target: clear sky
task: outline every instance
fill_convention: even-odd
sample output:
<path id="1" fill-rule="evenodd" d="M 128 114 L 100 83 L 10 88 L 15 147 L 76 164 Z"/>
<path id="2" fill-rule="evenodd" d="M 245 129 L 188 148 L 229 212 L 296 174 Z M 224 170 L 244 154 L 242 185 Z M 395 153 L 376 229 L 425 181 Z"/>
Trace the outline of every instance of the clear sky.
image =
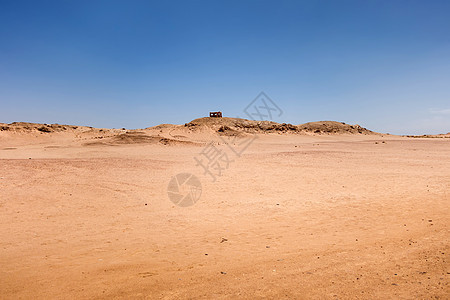
<path id="1" fill-rule="evenodd" d="M 273 121 L 298 124 L 310 121 L 333 120 L 359 124 L 373 130 L 398 134 L 444 133 L 450 131 L 450 1 L 424 0 L 330 1 L 252 1 L 248 0 L 198 1 L 122 1 L 74 0 L 42 1 L 0 0 L 0 122 L 21 121 L 83 125 L 116 128 L 142 128 L 164 123 L 182 124 L 196 118 L 206 116 L 209 111 L 221 110 L 225 116 L 244 117 L 243 109 L 263 90 L 283 111 L 283 115 Z"/>

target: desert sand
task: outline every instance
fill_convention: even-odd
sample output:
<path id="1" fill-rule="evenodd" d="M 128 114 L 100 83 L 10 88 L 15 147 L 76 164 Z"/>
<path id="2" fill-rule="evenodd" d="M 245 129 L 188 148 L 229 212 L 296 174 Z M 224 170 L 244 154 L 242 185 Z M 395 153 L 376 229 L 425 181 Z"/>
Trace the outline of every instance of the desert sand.
<path id="1" fill-rule="evenodd" d="M 102 129 L 79 126 L 32 124 L 28 123 L 0 124 L 0 294 L 2 299 L 94 298 L 187 299 L 257 299 L 266 298 L 289 299 L 374 299 L 449 298 L 450 208 L 450 140 L 446 135 L 434 138 L 412 138 L 374 133 L 360 126 L 333 122 L 319 122 L 297 125 L 229 119 L 203 118 L 181 125 L 164 125 L 138 130 Z M 214 181 L 194 160 L 209 144 L 222 151 L 249 138 L 255 138 L 240 156 L 231 157 L 226 169 Z M 181 207 L 170 201 L 167 190 L 169 180 L 178 173 L 191 173 L 201 181 L 201 196 L 193 206 Z"/>

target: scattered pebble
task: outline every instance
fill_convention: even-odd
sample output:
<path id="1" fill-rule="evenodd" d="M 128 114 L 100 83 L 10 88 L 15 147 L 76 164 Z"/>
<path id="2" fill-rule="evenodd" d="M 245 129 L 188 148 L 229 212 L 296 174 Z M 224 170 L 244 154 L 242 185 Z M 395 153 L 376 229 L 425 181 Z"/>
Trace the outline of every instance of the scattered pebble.
<path id="1" fill-rule="evenodd" d="M 266 248 L 270 248 L 270 246 L 266 246 Z"/>
<path id="2" fill-rule="evenodd" d="M 228 274 L 225 272 L 221 271 L 221 274 Z"/>

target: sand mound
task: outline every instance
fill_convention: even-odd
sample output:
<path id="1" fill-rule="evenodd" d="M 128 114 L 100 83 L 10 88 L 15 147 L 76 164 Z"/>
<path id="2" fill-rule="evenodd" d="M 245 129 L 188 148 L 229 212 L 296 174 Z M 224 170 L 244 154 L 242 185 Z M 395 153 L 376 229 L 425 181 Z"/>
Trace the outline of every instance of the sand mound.
<path id="1" fill-rule="evenodd" d="M 149 136 L 142 132 L 138 131 L 127 131 L 126 133 L 120 134 L 110 139 L 112 143 L 117 144 L 134 144 L 149 143 L 153 143 L 153 144 L 158 142 L 159 138 L 154 136 Z"/>
<path id="2" fill-rule="evenodd" d="M 6 131 L 22 133 L 27 132 L 40 132 L 44 133 L 59 132 L 70 130 L 75 130 L 82 126 L 63 125 L 57 124 L 44 124 L 24 122 L 14 122 L 10 124 L 0 123 L 0 131 Z"/>
<path id="3" fill-rule="evenodd" d="M 144 130 L 163 132 L 170 132 L 179 131 L 181 135 L 184 132 L 214 132 L 223 135 L 236 135 L 262 133 L 298 133 L 321 134 L 378 134 L 359 125 L 352 125 L 341 122 L 329 121 L 311 122 L 299 125 L 295 125 L 287 123 L 278 123 L 271 121 L 258 121 L 236 118 L 215 118 L 205 117 L 193 120 L 183 125 L 163 124 L 147 128 Z M 37 133 L 71 132 L 78 133 L 93 133 L 114 135 L 114 144 L 121 144 L 152 143 L 159 138 L 153 136 L 149 136 L 144 132 L 137 130 L 131 130 L 124 132 L 125 129 L 100 129 L 91 127 L 54 124 L 43 124 L 23 122 L 15 122 L 10 124 L 0 123 L 0 131 L 4 131 L 20 133 L 32 132 Z M 177 140 L 172 133 L 170 137 Z"/>
<path id="4" fill-rule="evenodd" d="M 174 139 L 166 138 L 159 136 L 152 136 L 140 131 L 128 131 L 109 138 L 98 137 L 96 138 L 101 140 L 84 143 L 85 146 L 96 146 L 100 145 L 109 146 L 121 145 L 144 144 L 151 144 L 174 145 L 181 145 L 179 144 L 188 145 L 195 145 L 196 143 L 188 141 L 183 141 Z"/>
<path id="5" fill-rule="evenodd" d="M 376 133 L 360 126 L 361 125 L 351 125 L 341 122 L 329 121 L 311 122 L 299 125 L 295 125 L 287 123 L 278 123 L 270 121 L 258 121 L 235 118 L 212 118 L 206 117 L 197 119 L 185 124 L 185 127 L 192 131 L 196 131 L 209 129 L 218 133 L 236 135 L 242 133 L 302 133 L 325 134 L 376 134 Z"/>
<path id="6" fill-rule="evenodd" d="M 328 121 L 321 121 L 317 122 L 309 122 L 298 126 L 299 130 L 316 133 L 337 134 L 377 134 L 372 131 L 358 125 L 350 125 L 342 122 Z"/>
<path id="7" fill-rule="evenodd" d="M 417 135 L 407 135 L 407 137 L 416 138 L 450 138 L 450 131 L 449 133 L 443 134 L 433 134 Z"/>
<path id="8" fill-rule="evenodd" d="M 343 123 L 330 121 L 313 122 L 297 125 L 267 121 L 258 121 L 236 118 L 214 118 L 206 117 L 193 120 L 183 125 L 162 124 L 144 129 L 133 129 L 135 130 L 97 128 L 82 126 L 51 124 L 43 124 L 24 122 L 15 122 L 10 124 L 0 123 L 0 138 L 21 140 L 23 144 L 41 143 L 44 139 L 49 141 L 69 143 L 81 144 L 87 146 L 112 146 L 142 144 L 149 144 L 169 146 L 180 145 L 201 145 L 219 136 L 245 136 L 251 134 L 292 134 L 305 135 L 328 134 L 332 135 L 347 134 L 377 134 L 358 125 L 351 125 Z"/>

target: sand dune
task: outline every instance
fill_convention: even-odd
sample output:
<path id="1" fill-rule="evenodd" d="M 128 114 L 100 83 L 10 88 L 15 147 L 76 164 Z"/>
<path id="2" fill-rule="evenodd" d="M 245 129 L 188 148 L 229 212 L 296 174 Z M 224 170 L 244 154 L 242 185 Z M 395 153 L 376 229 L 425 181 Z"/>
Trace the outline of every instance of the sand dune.
<path id="1" fill-rule="evenodd" d="M 128 130 L 124 128 L 120 129 L 92 128 L 94 127 L 53 124 L 43 124 L 23 122 L 15 122 L 10 124 L 0 123 L 0 137 L 9 138 L 19 137 L 23 135 L 27 138 L 34 137 L 51 137 L 56 135 L 83 141 L 85 145 L 104 145 L 137 144 L 146 143 L 150 144 L 161 143 L 167 145 L 186 145 L 189 139 L 208 141 L 215 135 L 242 136 L 250 134 L 295 134 L 299 135 L 336 134 L 355 134 L 376 135 L 380 134 L 357 125 L 350 125 L 342 122 L 328 121 L 313 122 L 297 125 L 267 121 L 257 121 L 244 119 L 223 117 L 225 118 L 199 118 L 183 125 L 163 124 L 144 129 Z"/>
<path id="2" fill-rule="evenodd" d="M 219 119 L 201 118 L 182 125 L 165 124 L 138 130 L 96 128 L 69 125 L 21 123 L 0 124 L 0 265 L 0 292 L 3 299 L 31 298 L 36 299 L 60 298 L 237 299 L 273 298 L 292 299 L 326 299 L 449 298 L 449 264 L 450 138 L 410 138 L 376 133 L 359 126 L 327 121 L 296 125 L 228 118 Z M 191 173 L 201 181 L 201 196 L 193 206 L 180 207 L 170 201 L 167 190 L 170 179 L 178 173 Z M 218 150 L 229 153 L 230 162 L 215 182 L 194 160 L 212 143 Z M 229 147 L 249 139 L 253 142 L 238 156 L 229 152 Z"/>

